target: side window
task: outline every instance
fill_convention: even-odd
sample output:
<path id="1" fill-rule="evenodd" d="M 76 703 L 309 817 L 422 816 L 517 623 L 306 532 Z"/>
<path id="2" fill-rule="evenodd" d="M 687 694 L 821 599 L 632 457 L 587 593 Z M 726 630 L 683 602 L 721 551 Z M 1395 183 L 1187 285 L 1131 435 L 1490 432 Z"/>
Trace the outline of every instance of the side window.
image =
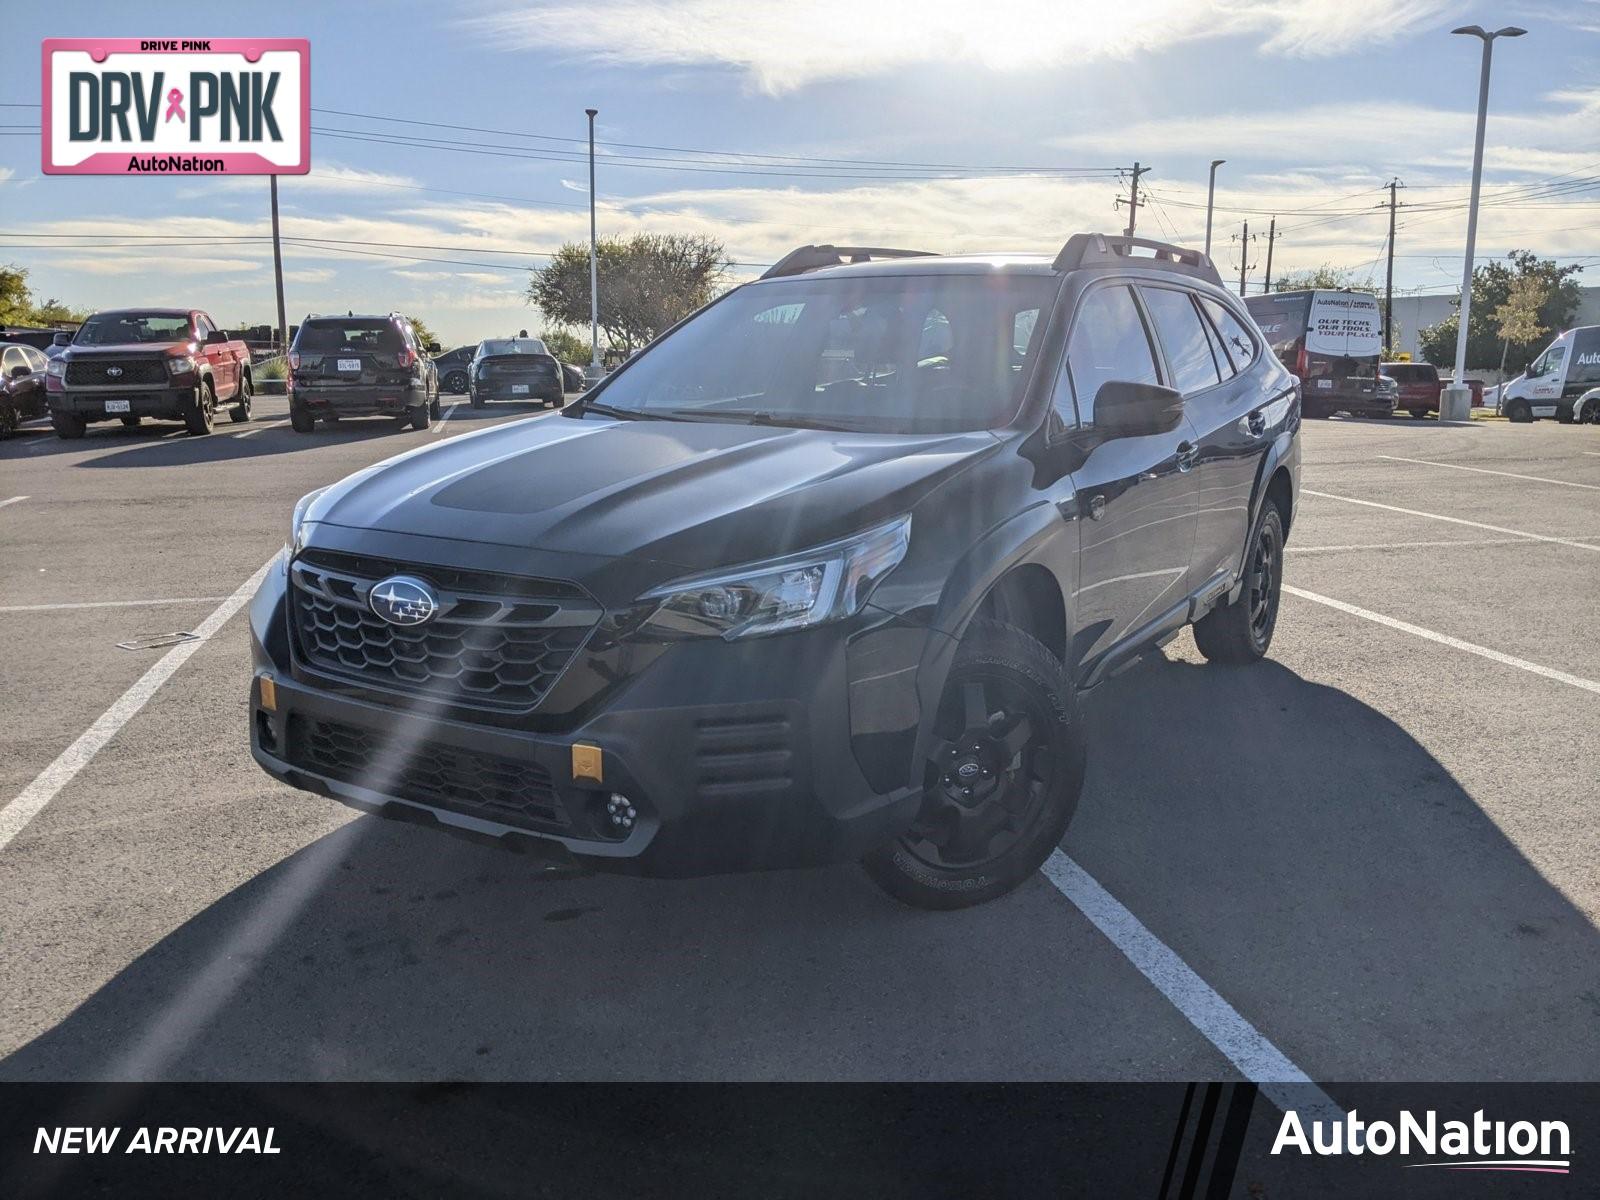
<path id="1" fill-rule="evenodd" d="M 1141 286 L 1139 290 L 1150 312 L 1172 376 L 1169 384 L 1186 395 L 1214 386 L 1221 380 L 1205 329 L 1189 293 L 1171 288 Z"/>
<path id="2" fill-rule="evenodd" d="M 196 340 L 204 342 L 211 332 L 213 327 L 207 319 L 203 315 L 199 315 L 194 318 Z"/>
<path id="3" fill-rule="evenodd" d="M 48 357 L 41 351 L 30 348 L 28 356 L 30 365 L 35 372 L 42 372 L 46 370 L 48 365 Z"/>
<path id="4" fill-rule="evenodd" d="M 1559 374 L 1566 357 L 1567 347 L 1563 345 L 1550 347 L 1543 358 L 1543 369 L 1542 374 L 1547 375 Z"/>
<path id="5" fill-rule="evenodd" d="M 14 348 L 6 348 L 3 355 L 0 359 L 0 367 L 8 378 L 12 369 L 18 366 L 25 365 L 21 352 Z"/>
<path id="6" fill-rule="evenodd" d="M 1220 337 L 1235 370 L 1241 374 L 1252 365 L 1259 352 L 1257 343 L 1245 327 L 1226 306 L 1208 297 L 1200 297 L 1200 303 Z"/>
<path id="7" fill-rule="evenodd" d="M 1079 305 L 1068 344 L 1066 368 L 1058 382 L 1055 403 L 1064 424 L 1092 426 L 1095 397 L 1103 384 L 1112 380 L 1155 384 L 1160 382 L 1148 336 L 1141 315 L 1127 286 L 1117 285 L 1091 290 Z"/>

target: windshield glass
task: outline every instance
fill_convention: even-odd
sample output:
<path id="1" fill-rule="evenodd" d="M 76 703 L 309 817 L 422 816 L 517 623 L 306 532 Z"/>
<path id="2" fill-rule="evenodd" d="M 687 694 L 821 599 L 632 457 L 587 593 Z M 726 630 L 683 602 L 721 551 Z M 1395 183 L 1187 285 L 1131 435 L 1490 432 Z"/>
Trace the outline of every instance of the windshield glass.
<path id="1" fill-rule="evenodd" d="M 481 357 L 516 354 L 548 354 L 547 349 L 542 340 L 534 338 L 518 338 L 516 339 L 495 339 L 483 341 L 478 348 L 477 355 Z"/>
<path id="2" fill-rule="evenodd" d="M 337 321 L 319 320 L 307 322 L 301 328 L 295 343 L 296 349 L 303 354 L 327 354 L 343 350 L 376 352 L 381 351 L 394 352 L 404 347 L 404 340 L 395 322 L 385 319 L 346 319 Z"/>
<path id="3" fill-rule="evenodd" d="M 599 401 L 612 409 L 683 419 L 761 420 L 889 432 L 985 429 L 1007 422 L 1017 411 L 1028 364 L 1047 323 L 1041 320 L 1059 287 L 1054 276 L 993 274 L 799 278 L 738 289 L 656 345 L 606 387 Z"/>
<path id="4" fill-rule="evenodd" d="M 190 337 L 190 323 L 187 315 L 129 312 L 94 315 L 83 324 L 74 340 L 78 345 L 101 345 L 143 343 L 165 343 L 186 340 Z"/>
<path id="5" fill-rule="evenodd" d="M 1310 293 L 1301 292 L 1252 297 L 1245 300 L 1247 309 L 1258 325 L 1267 342 L 1279 359 L 1291 362 L 1305 334 L 1311 299 Z"/>

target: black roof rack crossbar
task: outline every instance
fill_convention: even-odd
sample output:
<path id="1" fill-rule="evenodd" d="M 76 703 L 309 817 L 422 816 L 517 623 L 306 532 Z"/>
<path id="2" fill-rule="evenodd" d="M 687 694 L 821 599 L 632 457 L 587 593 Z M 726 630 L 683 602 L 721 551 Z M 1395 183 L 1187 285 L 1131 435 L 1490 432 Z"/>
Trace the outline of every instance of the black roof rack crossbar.
<path id="1" fill-rule="evenodd" d="M 874 247 L 824 245 L 804 245 L 790 252 L 764 272 L 760 278 L 765 279 L 796 275 L 818 269 L 850 263 L 861 263 L 885 259 L 931 256 L 933 252 L 928 251 Z"/>
<path id="2" fill-rule="evenodd" d="M 1145 266 L 1193 275 L 1220 286 L 1223 282 L 1211 259 L 1202 252 L 1150 239 L 1132 236 L 1082 233 L 1071 236 L 1052 264 L 1057 271 L 1064 271 L 1093 266 Z M 1134 254 L 1136 248 L 1152 251 L 1150 255 Z"/>

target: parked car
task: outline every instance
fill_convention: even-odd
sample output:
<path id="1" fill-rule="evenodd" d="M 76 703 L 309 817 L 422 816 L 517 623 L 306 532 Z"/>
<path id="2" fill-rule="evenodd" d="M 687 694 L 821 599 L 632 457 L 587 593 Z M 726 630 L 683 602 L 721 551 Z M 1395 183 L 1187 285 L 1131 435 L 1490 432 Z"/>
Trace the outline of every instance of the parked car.
<path id="1" fill-rule="evenodd" d="M 1215 662 L 1253 663 L 1270 648 L 1298 493 L 1300 391 L 1203 254 L 1141 239 L 1078 234 L 1051 256 L 951 257 L 853 247 L 803 246 L 657 340 L 554 420 L 512 423 L 394 459 L 303 497 L 292 514 L 290 547 L 252 602 L 251 753 L 266 771 L 296 787 L 436 827 L 661 875 L 861 860 L 880 886 L 910 904 L 949 909 L 997 897 L 1027 878 L 1059 844 L 1079 800 L 1085 750 L 1081 698 L 1191 623 L 1201 653 Z"/>
<path id="2" fill-rule="evenodd" d="M 1279 359 L 1302 384 L 1306 416 L 1328 416 L 1340 410 L 1356 415 L 1389 415 L 1394 409 L 1377 394 L 1378 366 L 1382 347 L 1381 324 L 1376 298 L 1362 291 L 1313 289 L 1252 296 L 1244 302 Z"/>
<path id="3" fill-rule="evenodd" d="M 1505 384 L 1501 391 L 1500 411 L 1513 422 L 1526 422 L 1545 417 L 1554 417 L 1565 424 L 1575 420 L 1574 403 L 1586 392 L 1600 385 L 1600 325 L 1565 330 L 1532 362 L 1524 373 Z"/>
<path id="4" fill-rule="evenodd" d="M 203 310 L 163 309 L 112 310 L 91 315 L 73 335 L 57 334 L 54 341 L 63 351 L 47 364 L 47 390 L 52 423 L 59 438 L 82 438 L 88 423 L 117 418 L 127 427 L 136 427 L 144 417 L 182 420 L 193 436 L 210 433 L 218 407 L 225 404 L 234 423 L 249 420 L 253 387 L 250 353 L 244 342 L 232 338 Z"/>
<path id="5" fill-rule="evenodd" d="M 308 316 L 300 325 L 288 353 L 291 428 L 300 433 L 312 432 L 318 419 L 329 425 L 349 416 L 385 415 L 418 430 L 427 430 L 440 411 L 438 373 L 430 353 L 438 344 L 422 345 L 408 319 L 396 312 L 385 315 Z"/>
<path id="6" fill-rule="evenodd" d="M 562 363 L 561 366 L 564 390 L 570 393 L 582 392 L 585 388 L 586 383 L 583 367 L 575 364 Z"/>
<path id="7" fill-rule="evenodd" d="M 479 345 L 471 364 L 469 386 L 472 407 L 482 407 L 491 400 L 525 400 L 536 399 L 559 408 L 565 403 L 565 392 L 561 364 L 552 356 L 541 338 L 517 338 L 485 340 Z"/>
<path id="8" fill-rule="evenodd" d="M 46 386 L 48 360 L 42 352 L 30 345 L 0 341 L 0 437 L 13 432 L 21 421 L 44 415 L 48 410 Z"/>
<path id="9" fill-rule="evenodd" d="M 1376 394 L 1378 399 L 1386 404 L 1388 411 L 1392 412 L 1397 405 L 1399 398 L 1399 387 L 1395 380 L 1380 373 L 1377 379 Z"/>
<path id="10" fill-rule="evenodd" d="M 475 344 L 456 348 L 442 355 L 433 357 L 439 378 L 439 386 L 441 391 L 457 395 L 466 395 L 469 389 L 469 368 L 476 349 Z"/>
<path id="11" fill-rule="evenodd" d="M 1438 411 L 1443 384 L 1436 367 L 1428 363 L 1406 362 L 1382 362 L 1379 367 L 1380 377 L 1394 380 L 1399 390 L 1394 407 L 1407 411 L 1415 418 L 1423 418 L 1429 413 Z"/>
<path id="12" fill-rule="evenodd" d="M 1581 394 L 1573 404 L 1573 419 L 1575 423 L 1600 424 L 1600 387 L 1595 387 Z"/>

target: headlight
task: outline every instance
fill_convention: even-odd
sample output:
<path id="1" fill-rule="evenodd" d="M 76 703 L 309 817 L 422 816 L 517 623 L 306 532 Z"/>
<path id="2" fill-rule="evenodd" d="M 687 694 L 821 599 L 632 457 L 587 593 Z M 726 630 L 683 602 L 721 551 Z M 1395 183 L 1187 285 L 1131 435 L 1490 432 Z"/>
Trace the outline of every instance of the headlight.
<path id="1" fill-rule="evenodd" d="M 298 552 L 301 547 L 301 538 L 307 514 L 313 502 L 329 489 L 324 487 L 305 494 L 295 505 L 292 516 L 290 534 L 287 544 L 288 553 L 286 559 Z"/>
<path id="2" fill-rule="evenodd" d="M 60 357 L 49 360 L 46 370 L 48 376 L 59 378 L 64 378 L 67 363 Z"/>
<path id="3" fill-rule="evenodd" d="M 660 631 L 683 636 L 719 636 L 727 640 L 808 627 L 859 613 L 878 583 L 903 560 L 908 548 L 911 517 L 906 515 L 854 536 L 798 554 L 677 581 L 646 593 L 640 600 L 659 602 L 647 624 Z"/>
<path id="4" fill-rule="evenodd" d="M 182 355 L 167 359 L 167 368 L 170 375 L 175 377 L 193 373 L 197 366 L 196 361 L 191 355 Z"/>

